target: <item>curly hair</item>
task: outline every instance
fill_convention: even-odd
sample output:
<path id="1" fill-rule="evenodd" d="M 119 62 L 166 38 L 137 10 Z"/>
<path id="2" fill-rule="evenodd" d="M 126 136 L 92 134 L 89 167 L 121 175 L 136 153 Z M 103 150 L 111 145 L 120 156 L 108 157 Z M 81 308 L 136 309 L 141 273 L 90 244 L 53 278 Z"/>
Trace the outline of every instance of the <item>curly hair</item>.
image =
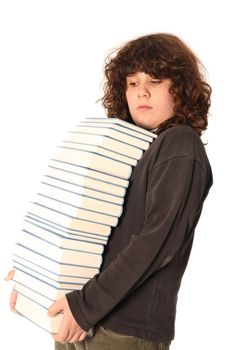
<path id="1" fill-rule="evenodd" d="M 175 35 L 166 33 L 158 33 L 143 36 L 128 42 L 118 49 L 110 53 L 105 60 L 105 74 L 104 95 L 101 100 L 109 118 L 116 117 L 134 123 L 129 111 L 126 98 L 126 77 L 137 72 L 144 72 L 154 78 L 161 79 L 169 78 L 173 82 L 169 92 L 173 95 L 174 101 L 174 115 L 164 122 L 159 125 L 157 132 L 158 133 L 172 126 L 180 124 L 191 125 L 200 136 L 207 127 L 208 123 L 208 113 L 210 105 L 211 89 L 210 85 L 206 81 L 203 73 L 204 68 L 200 61 L 187 45 Z"/>

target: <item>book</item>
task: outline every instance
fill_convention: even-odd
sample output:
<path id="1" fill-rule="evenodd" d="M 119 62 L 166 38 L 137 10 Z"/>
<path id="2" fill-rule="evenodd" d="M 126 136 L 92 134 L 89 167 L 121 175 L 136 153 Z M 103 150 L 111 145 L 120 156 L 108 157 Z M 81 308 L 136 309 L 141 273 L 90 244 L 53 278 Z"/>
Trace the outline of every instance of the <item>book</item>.
<path id="1" fill-rule="evenodd" d="M 74 264 L 78 262 L 83 265 L 85 264 L 88 266 L 100 266 L 102 261 L 102 257 L 103 247 L 98 246 L 94 248 L 89 246 L 92 244 L 76 244 L 81 242 L 75 241 L 76 245 L 71 246 L 71 242 L 66 239 L 61 239 L 55 242 L 50 239 L 50 240 L 45 239 L 44 236 L 39 236 L 37 231 L 37 235 L 27 230 L 23 229 L 18 244 L 27 248 L 30 250 L 38 250 L 42 254 L 46 255 L 48 251 L 51 259 L 58 261 L 62 261 L 67 264 Z"/>
<path id="2" fill-rule="evenodd" d="M 79 122 L 82 123 L 96 123 L 105 125 L 108 124 L 115 124 L 119 125 L 124 128 L 136 131 L 140 133 L 140 135 L 144 135 L 143 134 L 155 139 L 158 136 L 152 133 L 152 132 L 138 126 L 129 122 L 118 118 L 112 117 L 111 118 L 105 117 L 97 117 L 93 118 L 89 117 L 85 117 Z"/>
<path id="3" fill-rule="evenodd" d="M 101 244 L 106 244 L 108 237 L 102 235 L 98 233 L 92 233 L 84 232 L 80 230 L 77 230 L 69 228 L 62 227 L 55 223 L 52 223 L 46 220 L 47 219 L 40 218 L 36 216 L 30 215 L 25 215 L 24 222 L 24 227 L 28 222 L 34 225 L 45 229 L 46 230 L 51 230 L 59 235 L 62 235 L 69 238 L 77 239 L 81 240 L 85 242 L 89 242 Z"/>
<path id="4" fill-rule="evenodd" d="M 108 150 L 113 151 L 118 154 L 123 155 L 127 154 L 127 156 L 132 158 L 136 160 L 140 159 L 143 153 L 143 151 L 139 148 L 129 144 L 125 142 L 120 141 L 111 137 L 107 135 L 98 135 L 72 131 L 69 131 L 62 141 L 67 142 L 71 142 L 79 144 L 83 144 L 92 145 L 98 146 L 105 150 Z"/>
<path id="5" fill-rule="evenodd" d="M 87 241 L 89 240 L 80 239 L 68 233 L 59 233 L 55 230 L 44 225 L 33 223 L 29 221 L 25 221 L 24 224 L 23 232 L 37 236 L 39 238 L 49 242 L 59 247 L 70 249 L 88 251 L 88 252 L 102 254 L 104 249 L 103 244 L 91 242 Z"/>
<path id="6" fill-rule="evenodd" d="M 47 175 L 44 175 L 42 179 L 42 183 L 46 183 L 74 192 L 81 194 L 85 192 L 86 195 L 94 198 L 104 200 L 113 203 L 122 205 L 124 201 L 124 198 L 126 190 L 125 188 L 108 184 L 98 180 L 90 180 L 86 177 L 71 173 L 62 169 L 56 169 L 51 167 L 47 173 Z"/>
<path id="7" fill-rule="evenodd" d="M 111 158 L 83 150 L 74 149 L 62 146 L 58 146 L 58 150 L 53 158 L 56 160 L 62 161 L 65 159 L 68 163 L 99 171 L 107 174 L 128 180 L 130 176 L 133 168 L 129 165 Z"/>
<path id="8" fill-rule="evenodd" d="M 16 309 L 31 321 L 50 332 L 57 332 L 63 315 L 58 315 L 54 320 L 48 319 L 47 312 L 49 305 L 69 292 L 75 290 L 81 290 L 84 285 L 99 272 L 103 259 L 104 248 L 111 233 L 111 228 L 116 226 L 123 212 L 123 206 L 132 171 L 156 135 L 121 120 L 94 120 L 86 118 L 79 123 L 65 138 L 57 148 L 42 179 L 38 190 L 29 206 L 24 219 L 24 225 L 13 251 L 13 262 L 15 270 L 15 287 L 19 296 L 16 305 Z"/>
<path id="9" fill-rule="evenodd" d="M 60 247 L 53 244 L 53 243 L 44 240 L 30 233 L 23 231 L 24 235 L 21 239 L 16 245 L 22 247 L 26 251 L 28 251 L 28 256 L 32 252 L 39 252 L 40 255 L 45 256 L 45 258 L 49 251 L 49 258 L 54 261 L 61 262 L 61 261 L 65 264 L 76 265 L 74 264 L 84 265 L 88 267 L 100 267 L 102 260 L 102 255 L 97 253 L 89 252 L 81 250 Z M 33 262 L 33 254 L 31 260 Z M 49 264 L 49 262 L 46 263 Z"/>
<path id="10" fill-rule="evenodd" d="M 64 202 L 75 205 L 75 206 L 97 211 L 101 213 L 110 215 L 118 217 L 121 215 L 122 211 L 123 198 L 119 197 L 115 200 L 116 197 L 112 196 L 103 194 L 96 191 L 90 190 L 80 186 L 70 185 L 54 179 L 48 179 L 48 182 L 42 181 L 39 189 L 37 195 L 42 195 L 50 197 L 58 200 L 62 198 Z M 112 200 L 116 202 L 112 202 Z"/>
<path id="11" fill-rule="evenodd" d="M 80 290 L 86 282 L 71 281 L 65 282 L 64 280 L 56 281 L 56 280 L 38 272 L 36 270 L 32 270 L 26 267 L 23 267 L 16 263 L 15 264 L 15 268 L 16 266 L 14 281 L 15 279 L 16 284 L 20 283 L 21 285 L 28 286 L 33 290 L 38 292 L 42 295 L 48 298 L 53 301 L 57 300 L 64 296 L 65 294 L 74 290 Z"/>
<path id="12" fill-rule="evenodd" d="M 78 220 L 79 219 L 85 222 L 96 224 L 100 224 L 112 226 L 116 226 L 117 222 L 118 222 L 118 218 L 114 217 L 114 216 L 102 214 L 98 211 L 84 209 L 75 205 L 70 204 L 61 200 L 53 199 L 53 198 L 38 194 L 34 201 L 28 207 L 28 212 L 40 215 L 45 208 L 50 210 L 50 216 L 54 212 L 59 213 Z"/>
<path id="13" fill-rule="evenodd" d="M 147 134 L 143 132 L 142 134 L 141 129 L 138 129 L 138 127 L 134 128 L 130 128 L 125 126 L 125 124 L 118 122 L 119 123 L 114 123 L 108 122 L 110 123 L 101 124 L 97 121 L 93 122 L 89 121 L 87 123 L 85 119 L 81 121 L 80 121 L 78 125 L 77 126 L 97 128 L 108 128 L 109 130 L 113 130 L 121 132 L 124 137 L 124 134 L 131 136 L 130 137 L 134 137 L 137 141 L 139 140 L 146 141 L 150 143 L 154 140 L 150 132 Z M 127 140 L 132 141 L 132 139 L 130 138 Z M 140 144 L 136 145 L 137 147 L 141 144 L 139 143 Z M 133 144 L 135 144 L 134 141 Z"/>
<path id="14" fill-rule="evenodd" d="M 77 276 L 59 275 L 41 266 L 37 265 L 32 262 L 27 262 L 23 259 L 15 256 L 13 260 L 13 267 L 16 269 L 22 270 L 29 273 L 30 274 L 34 275 L 36 273 L 40 280 L 41 279 L 45 278 L 47 280 L 49 279 L 58 283 L 64 284 L 69 283 L 76 283 L 84 285 L 89 279 L 89 277 Z M 55 299 L 50 299 L 53 300 Z"/>
<path id="15" fill-rule="evenodd" d="M 42 294 L 37 291 L 32 289 L 31 287 L 20 282 L 16 282 L 15 287 L 14 289 L 19 293 L 35 302 L 44 306 L 45 307 L 49 308 L 49 307 L 52 303 L 57 301 L 47 296 L 42 295 Z"/>
<path id="16" fill-rule="evenodd" d="M 119 140 L 126 143 L 144 150 L 148 149 L 150 143 L 144 139 L 143 139 L 138 136 L 132 136 L 129 130 L 125 131 L 120 130 L 110 125 L 102 126 L 86 125 L 82 123 L 83 124 L 80 123 L 74 130 L 74 132 L 78 132 L 96 135 L 107 135 L 115 139 L 115 140 Z"/>
<path id="17" fill-rule="evenodd" d="M 105 236 L 109 236 L 111 230 L 111 226 L 79 218 L 75 216 L 69 215 L 57 210 L 52 209 L 37 203 L 31 203 L 28 208 L 28 214 L 31 216 L 36 217 L 40 219 L 45 220 L 49 223 L 54 224 L 63 228 L 64 229 L 72 229 L 88 233 L 94 233 Z M 75 207 L 74 210 L 75 212 Z"/>
<path id="18" fill-rule="evenodd" d="M 104 148 L 97 145 L 80 144 L 80 143 L 69 141 L 63 141 L 62 146 L 63 147 L 72 149 L 76 149 L 78 150 L 91 152 L 98 155 L 103 156 L 110 159 L 116 160 L 120 162 L 134 166 L 137 164 L 137 160 L 133 158 L 126 155 L 120 154 L 117 152 L 112 152 L 112 150 L 108 150 Z"/>
<path id="19" fill-rule="evenodd" d="M 65 171 L 67 173 L 71 173 L 75 175 L 80 175 L 85 176 L 86 180 L 85 181 L 93 180 L 98 181 L 100 181 L 105 184 L 114 186 L 117 191 L 122 189 L 122 187 L 124 191 L 128 186 L 129 184 L 129 178 L 128 180 L 120 178 L 116 176 L 104 173 L 100 171 L 91 169 L 89 168 L 82 167 L 76 164 L 72 164 L 63 159 L 60 160 L 50 159 L 49 165 L 49 169 L 52 168 Z M 118 191 L 117 194 L 118 196 Z"/>
<path id="20" fill-rule="evenodd" d="M 20 245 L 16 244 L 13 250 L 13 259 L 19 258 L 23 259 L 26 265 L 28 262 L 38 266 L 58 275 L 75 276 L 91 278 L 99 272 L 99 267 L 93 267 L 79 264 L 79 261 L 75 264 L 65 264 L 62 262 L 51 259 L 48 255 L 43 255 L 36 251 L 26 249 Z"/>
<path id="21" fill-rule="evenodd" d="M 43 300 L 43 304 L 39 304 L 34 301 L 29 297 L 27 297 L 19 292 L 17 298 L 16 310 L 29 320 L 46 331 L 53 333 L 57 333 L 61 324 L 63 315 L 64 314 L 60 313 L 51 318 L 47 316 L 49 305 L 50 307 L 51 303 L 47 302 L 46 306 L 44 306 L 45 302 L 46 299 Z"/>

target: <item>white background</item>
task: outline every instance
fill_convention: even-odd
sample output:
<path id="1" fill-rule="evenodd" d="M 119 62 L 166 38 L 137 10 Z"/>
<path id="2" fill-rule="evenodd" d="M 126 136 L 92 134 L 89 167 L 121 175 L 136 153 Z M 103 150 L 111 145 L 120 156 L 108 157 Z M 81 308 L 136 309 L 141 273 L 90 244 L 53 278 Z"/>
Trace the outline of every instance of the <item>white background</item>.
<path id="1" fill-rule="evenodd" d="M 208 130 L 205 134 L 204 141 L 208 141 L 207 151 L 213 168 L 214 178 L 214 185 L 207 200 L 196 233 L 195 243 L 179 296 L 176 327 L 176 337 L 171 350 L 222 349 L 230 349 L 232 341 L 232 247 L 231 243 L 232 227 L 232 125 L 232 48 L 232 18 L 229 1 L 158 1 L 154 0 L 132 1 L 59 1 L 44 0 L 36 1 L 14 1 L 6 0 L 0 2 L 0 151 L 1 167 L 0 196 L 1 218 L 0 269 L 0 335 L 1 349 L 22 349 L 26 350 L 53 349 L 53 342 L 50 335 L 10 312 L 8 306 L 8 299 L 13 284 L 2 280 L 11 266 L 11 253 L 13 244 L 17 238 L 28 203 L 32 199 L 49 158 L 67 130 L 74 126 L 81 116 L 96 117 L 105 115 L 101 105 L 94 102 L 102 96 L 103 61 L 110 49 L 141 35 L 153 32 L 169 32 L 180 36 L 202 60 L 209 74 L 208 78 L 213 90 L 211 114 Z"/>

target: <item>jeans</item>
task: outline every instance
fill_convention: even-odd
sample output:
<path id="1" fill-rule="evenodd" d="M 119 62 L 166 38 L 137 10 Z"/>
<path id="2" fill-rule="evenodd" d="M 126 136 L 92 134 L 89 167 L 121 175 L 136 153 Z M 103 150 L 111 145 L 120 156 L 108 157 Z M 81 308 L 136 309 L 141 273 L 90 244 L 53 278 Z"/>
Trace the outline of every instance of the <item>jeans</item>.
<path id="1" fill-rule="evenodd" d="M 156 344 L 150 341 L 130 336 L 119 334 L 99 326 L 96 330 L 92 338 L 87 337 L 84 341 L 71 344 L 69 343 L 62 344 L 58 342 L 55 343 L 55 350 L 169 350 L 169 343 L 164 343 Z"/>

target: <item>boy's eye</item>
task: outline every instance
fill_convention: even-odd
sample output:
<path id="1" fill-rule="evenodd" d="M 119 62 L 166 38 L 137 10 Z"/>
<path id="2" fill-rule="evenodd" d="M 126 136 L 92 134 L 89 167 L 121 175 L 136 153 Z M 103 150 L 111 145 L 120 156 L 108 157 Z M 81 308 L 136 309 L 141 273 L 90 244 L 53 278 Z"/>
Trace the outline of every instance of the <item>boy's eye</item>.
<path id="1" fill-rule="evenodd" d="M 150 80 L 150 84 L 155 85 L 160 84 L 162 81 L 158 79 L 152 79 L 154 80 Z M 130 86 L 134 87 L 138 85 L 138 82 L 134 81 L 130 81 L 126 84 L 129 86 Z"/>
<path id="2" fill-rule="evenodd" d="M 152 80 L 151 81 L 152 84 L 157 84 L 161 83 L 161 80 L 157 79 L 154 79 Z"/>
<path id="3" fill-rule="evenodd" d="M 131 81 L 127 82 L 127 86 L 130 87 L 136 87 L 138 85 L 137 82 L 132 81 L 130 82 Z"/>

